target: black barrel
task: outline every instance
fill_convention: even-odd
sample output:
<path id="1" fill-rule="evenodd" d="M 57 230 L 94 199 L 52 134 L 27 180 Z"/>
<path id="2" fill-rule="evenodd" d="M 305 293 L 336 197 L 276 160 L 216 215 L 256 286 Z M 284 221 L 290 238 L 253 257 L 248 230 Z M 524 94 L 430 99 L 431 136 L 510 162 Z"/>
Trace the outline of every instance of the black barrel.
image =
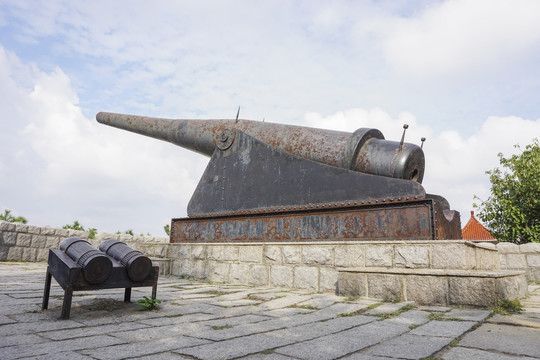
<path id="1" fill-rule="evenodd" d="M 146 279 L 150 273 L 152 266 L 151 260 L 139 251 L 133 249 L 122 242 L 111 239 L 107 239 L 100 244 L 99 249 L 122 264 L 126 269 L 129 278 L 134 281 L 141 281 Z"/>
<path id="2" fill-rule="evenodd" d="M 112 271 L 112 261 L 100 251 L 91 246 L 88 242 L 82 239 L 74 237 L 70 237 L 62 241 L 59 248 L 64 252 L 83 269 L 83 273 L 88 283 L 93 284 L 98 284 L 103 282 L 108 279 Z"/>

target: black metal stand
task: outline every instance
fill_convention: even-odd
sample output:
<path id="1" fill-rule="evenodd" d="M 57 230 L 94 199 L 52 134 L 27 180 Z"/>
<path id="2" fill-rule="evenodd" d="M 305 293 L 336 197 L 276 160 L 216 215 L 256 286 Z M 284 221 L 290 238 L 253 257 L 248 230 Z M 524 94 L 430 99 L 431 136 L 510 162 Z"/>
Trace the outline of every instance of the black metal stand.
<path id="1" fill-rule="evenodd" d="M 64 295 L 61 316 L 62 319 L 69 319 L 71 307 L 73 291 L 90 290 L 96 290 L 116 288 L 125 288 L 124 297 L 124 302 L 129 303 L 131 300 L 131 291 L 133 287 L 141 287 L 152 286 L 152 299 L 155 299 L 157 294 L 157 285 L 159 270 L 159 266 L 153 266 L 149 275 L 145 280 L 136 282 L 129 279 L 126 269 L 117 261 L 111 258 L 113 265 L 113 269 L 108 279 L 102 283 L 96 284 L 91 284 L 87 282 L 84 276 L 82 267 L 77 264 L 68 256 L 63 252 L 59 250 L 49 250 L 49 256 L 42 305 L 42 310 L 48 309 L 51 283 L 52 276 L 64 290 Z"/>

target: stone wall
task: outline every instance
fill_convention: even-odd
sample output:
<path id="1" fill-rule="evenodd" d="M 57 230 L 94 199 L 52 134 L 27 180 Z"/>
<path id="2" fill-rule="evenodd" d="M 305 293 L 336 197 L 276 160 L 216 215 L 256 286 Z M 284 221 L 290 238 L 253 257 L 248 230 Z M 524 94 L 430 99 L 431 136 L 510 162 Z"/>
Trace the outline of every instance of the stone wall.
<path id="1" fill-rule="evenodd" d="M 88 238 L 89 233 L 85 231 L 81 231 L 43 226 L 43 227 L 28 225 L 20 223 L 12 223 L 0 220 L 0 261 L 27 261 L 31 262 L 42 261 L 47 261 L 49 249 L 58 249 L 62 240 L 68 237 L 78 237 L 89 241 L 96 249 L 102 241 L 106 239 L 113 239 L 122 241 L 137 249 L 144 248 L 146 255 L 156 257 L 165 257 L 169 239 L 164 237 L 140 236 L 134 236 L 123 234 L 97 233 L 94 240 Z"/>
<path id="2" fill-rule="evenodd" d="M 540 281 L 540 243 L 529 243 L 521 245 L 510 243 L 499 243 L 495 246 L 499 254 L 499 260 L 501 265 L 501 269 L 516 270 L 521 270 L 526 271 L 526 274 L 529 281 Z"/>
<path id="3" fill-rule="evenodd" d="M 168 256 L 172 261 L 171 272 L 175 275 L 226 283 L 260 285 L 306 289 L 319 292 L 336 290 L 339 268 L 350 267 L 421 269 L 488 270 L 500 269 L 496 250 L 461 240 L 453 241 L 371 241 L 325 242 L 233 243 L 224 244 L 216 243 L 199 244 L 195 243 L 177 243 L 169 245 Z"/>
<path id="4" fill-rule="evenodd" d="M 169 244 L 167 237 L 137 236 L 119 234 L 97 233 L 95 239 L 88 239 L 88 232 L 49 227 L 43 227 L 0 221 L 0 261 L 47 261 L 48 249 L 57 249 L 64 238 L 74 236 L 87 240 L 96 248 L 103 240 L 111 238 L 122 241 L 152 258 L 171 258 L 171 274 L 228 283 L 280 286 L 292 288 L 302 288 L 318 291 L 334 290 L 337 279 L 337 267 L 385 267 L 419 269 L 434 269 L 438 268 L 455 269 L 486 269 L 521 270 L 526 271 L 528 280 L 540 281 L 540 243 L 519 245 L 507 243 L 461 246 L 459 241 L 435 242 L 440 246 L 434 247 L 431 241 L 367 242 L 276 243 L 198 244 Z M 493 257 L 478 255 L 488 250 L 498 250 L 498 262 L 493 264 Z"/>

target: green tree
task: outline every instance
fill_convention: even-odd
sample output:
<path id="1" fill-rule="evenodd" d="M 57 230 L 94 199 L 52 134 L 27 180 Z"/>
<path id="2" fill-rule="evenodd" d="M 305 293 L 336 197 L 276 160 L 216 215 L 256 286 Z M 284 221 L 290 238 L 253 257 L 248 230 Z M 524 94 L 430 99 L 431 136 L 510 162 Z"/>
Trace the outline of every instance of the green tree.
<path id="1" fill-rule="evenodd" d="M 84 227 L 83 227 L 76 219 L 72 225 L 67 224 L 63 226 L 63 229 L 70 229 L 74 230 L 85 231 Z"/>
<path id="2" fill-rule="evenodd" d="M 170 235 L 170 225 L 168 224 L 164 226 L 164 230 L 169 237 Z"/>
<path id="3" fill-rule="evenodd" d="M 15 217 L 12 215 L 11 214 L 11 210 L 6 210 L 8 209 L 4 210 L 4 214 L 0 214 L 0 220 L 2 220 L 10 222 L 19 222 L 25 224 L 28 222 L 27 219 L 21 216 Z"/>
<path id="4" fill-rule="evenodd" d="M 86 230 L 76 219 L 72 225 L 70 225 L 68 224 L 63 226 L 64 229 L 69 229 L 82 231 L 88 231 L 89 235 L 87 236 L 91 239 L 95 239 L 95 236 L 97 232 L 97 229 L 93 228 L 88 228 L 90 229 Z"/>
<path id="5" fill-rule="evenodd" d="M 498 154 L 501 167 L 485 172 L 490 176 L 491 188 L 491 195 L 487 200 L 483 201 L 476 196 L 475 197 L 480 203 L 475 202 L 474 207 L 479 210 L 478 215 L 495 238 L 499 240 L 518 243 L 540 242 L 540 144 L 538 139 L 534 139 L 532 144 L 526 146 L 522 153 L 506 158 L 502 153 Z M 519 145 L 514 146 L 521 150 Z"/>

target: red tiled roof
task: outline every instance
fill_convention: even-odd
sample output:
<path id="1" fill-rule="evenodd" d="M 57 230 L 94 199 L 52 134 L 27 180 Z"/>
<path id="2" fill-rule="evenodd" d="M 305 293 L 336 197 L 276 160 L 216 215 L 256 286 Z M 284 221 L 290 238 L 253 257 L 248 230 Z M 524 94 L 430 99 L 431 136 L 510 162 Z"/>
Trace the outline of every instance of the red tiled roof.
<path id="1" fill-rule="evenodd" d="M 474 211 L 471 211 L 471 218 L 463 228 L 462 231 L 462 235 L 464 240 L 496 240 L 490 233 L 488 229 L 483 226 L 474 216 Z"/>

